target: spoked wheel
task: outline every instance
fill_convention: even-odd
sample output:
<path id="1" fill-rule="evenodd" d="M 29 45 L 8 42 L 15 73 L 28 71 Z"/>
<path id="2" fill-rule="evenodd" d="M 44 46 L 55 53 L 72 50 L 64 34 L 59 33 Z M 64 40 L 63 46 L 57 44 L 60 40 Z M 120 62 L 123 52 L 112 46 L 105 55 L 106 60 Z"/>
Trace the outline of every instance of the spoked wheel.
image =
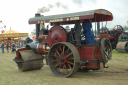
<path id="1" fill-rule="evenodd" d="M 107 61 L 111 59 L 112 55 L 112 49 L 111 44 L 108 38 L 103 38 L 101 41 L 101 52 L 104 64 L 105 63 L 109 62 Z"/>
<path id="2" fill-rule="evenodd" d="M 79 62 L 80 60 L 80 56 L 78 51 L 75 46 L 67 42 L 60 42 L 62 43 L 58 43 L 52 46 L 50 50 L 48 58 L 49 62 L 49 64 L 50 68 L 55 75 L 61 77 L 68 77 L 72 75 L 78 70 L 79 66 L 78 60 Z"/>
<path id="3" fill-rule="evenodd" d="M 123 27 L 120 25 L 116 25 L 113 29 L 117 30 L 119 33 L 123 33 Z"/>

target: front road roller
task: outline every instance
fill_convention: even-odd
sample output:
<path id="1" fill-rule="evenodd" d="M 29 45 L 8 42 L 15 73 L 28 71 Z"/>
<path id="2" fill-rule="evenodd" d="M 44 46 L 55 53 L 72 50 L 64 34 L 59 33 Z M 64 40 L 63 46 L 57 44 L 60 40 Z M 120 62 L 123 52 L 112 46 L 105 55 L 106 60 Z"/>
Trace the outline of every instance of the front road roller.
<path id="1" fill-rule="evenodd" d="M 76 47 L 70 43 L 66 42 L 59 42 L 61 43 L 57 43 L 52 46 L 49 52 L 48 60 L 49 64 L 49 66 L 51 70 L 56 76 L 63 77 L 68 77 L 72 75 L 76 72 L 77 72 L 77 71 L 79 67 L 79 63 L 76 62 L 80 61 L 80 56 L 78 51 Z"/>
<path id="2" fill-rule="evenodd" d="M 18 52 L 19 56 L 18 55 L 19 59 L 17 59 L 17 56 L 14 60 L 17 64 L 20 71 L 26 71 L 40 69 L 43 67 L 43 57 L 41 55 L 37 54 L 36 54 L 31 50 L 23 50 Z"/>
<path id="3" fill-rule="evenodd" d="M 117 51 L 121 53 L 128 53 L 128 41 L 123 41 L 125 42 L 118 42 L 116 48 Z"/>

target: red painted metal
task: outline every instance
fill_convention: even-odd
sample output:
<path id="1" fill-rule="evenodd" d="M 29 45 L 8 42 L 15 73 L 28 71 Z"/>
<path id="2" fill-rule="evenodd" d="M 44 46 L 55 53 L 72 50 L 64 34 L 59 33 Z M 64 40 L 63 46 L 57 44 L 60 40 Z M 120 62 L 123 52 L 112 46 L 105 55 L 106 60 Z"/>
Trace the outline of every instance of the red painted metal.
<path id="1" fill-rule="evenodd" d="M 115 39 L 115 37 L 114 36 L 110 36 L 110 39 Z"/>
<path id="2" fill-rule="evenodd" d="M 39 43 L 37 46 L 37 50 L 39 54 L 48 54 L 50 48 L 47 44 L 43 43 Z"/>
<path id="3" fill-rule="evenodd" d="M 80 55 L 81 61 L 83 61 L 83 62 L 88 59 L 90 63 L 87 65 L 86 65 L 87 70 L 88 69 L 92 68 L 90 69 L 99 69 L 100 67 L 99 63 L 101 62 L 93 62 L 91 61 L 96 61 L 101 59 L 102 56 L 101 55 L 100 46 L 95 47 L 91 46 L 93 47 L 88 46 L 84 46 L 81 48 L 77 47 L 78 50 Z M 80 69 L 82 66 L 85 66 L 85 65 L 80 65 Z"/>
<path id="4" fill-rule="evenodd" d="M 16 53 L 16 58 L 19 59 L 20 59 L 20 56 L 19 51 L 27 50 L 31 50 L 31 48 L 21 48 L 17 50 Z"/>
<path id="5" fill-rule="evenodd" d="M 110 35 L 108 34 L 100 34 L 100 39 L 105 38 L 105 37 L 109 39 L 110 37 Z"/>
<path id="6" fill-rule="evenodd" d="M 64 28 L 58 25 L 56 26 L 54 26 L 49 30 L 48 35 L 48 40 L 49 46 L 51 46 L 56 43 L 59 42 L 66 42 L 67 40 L 67 36 L 66 32 Z"/>
<path id="7" fill-rule="evenodd" d="M 43 33 L 39 33 L 39 39 L 40 43 L 48 42 L 48 35 L 43 35 Z"/>

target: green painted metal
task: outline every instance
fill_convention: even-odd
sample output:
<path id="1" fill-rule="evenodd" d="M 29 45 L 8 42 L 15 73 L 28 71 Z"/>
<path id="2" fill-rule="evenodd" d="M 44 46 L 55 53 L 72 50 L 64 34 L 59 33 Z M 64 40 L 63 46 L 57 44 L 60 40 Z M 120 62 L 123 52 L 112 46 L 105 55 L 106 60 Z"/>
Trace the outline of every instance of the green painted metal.
<path id="1" fill-rule="evenodd" d="M 120 39 L 119 42 L 122 41 L 128 41 L 128 39 Z"/>
<path id="2" fill-rule="evenodd" d="M 128 43 L 126 43 L 125 48 L 115 48 L 118 49 L 124 49 L 127 53 L 128 51 Z M 128 40 L 128 39 L 124 39 L 124 40 Z M 122 40 L 123 40 L 123 39 L 122 38 Z"/>
<path id="3" fill-rule="evenodd" d="M 124 48 L 115 48 L 118 49 L 126 49 Z"/>

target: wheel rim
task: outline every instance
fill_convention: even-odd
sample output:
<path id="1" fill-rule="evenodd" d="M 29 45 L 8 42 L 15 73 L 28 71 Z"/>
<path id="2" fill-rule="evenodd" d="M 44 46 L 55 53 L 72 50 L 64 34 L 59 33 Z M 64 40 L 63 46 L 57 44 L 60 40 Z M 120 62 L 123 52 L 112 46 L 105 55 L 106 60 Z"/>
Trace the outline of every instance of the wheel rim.
<path id="1" fill-rule="evenodd" d="M 112 49 L 109 39 L 105 38 L 104 37 L 101 41 L 101 51 L 103 58 L 103 62 L 105 63 L 109 62 L 107 61 L 110 60 L 112 56 Z"/>
<path id="2" fill-rule="evenodd" d="M 52 71 L 56 76 L 63 77 L 68 77 L 75 73 L 78 69 L 79 67 L 79 63 L 75 63 L 81 59 L 77 59 L 79 58 L 77 57 L 81 58 L 79 56 L 79 54 L 76 48 L 76 47 L 69 43 L 65 43 L 67 42 L 63 43 L 58 43 L 53 46 L 52 47 L 49 53 L 49 65 Z M 74 48 L 71 48 L 72 47 Z"/>
<path id="3" fill-rule="evenodd" d="M 107 63 L 108 59 L 111 59 L 111 57 L 108 57 L 111 51 L 111 48 L 109 44 L 108 43 L 105 47 L 105 60 Z"/>
<path id="4" fill-rule="evenodd" d="M 128 51 L 128 41 L 125 46 L 125 49 L 127 53 Z"/>

